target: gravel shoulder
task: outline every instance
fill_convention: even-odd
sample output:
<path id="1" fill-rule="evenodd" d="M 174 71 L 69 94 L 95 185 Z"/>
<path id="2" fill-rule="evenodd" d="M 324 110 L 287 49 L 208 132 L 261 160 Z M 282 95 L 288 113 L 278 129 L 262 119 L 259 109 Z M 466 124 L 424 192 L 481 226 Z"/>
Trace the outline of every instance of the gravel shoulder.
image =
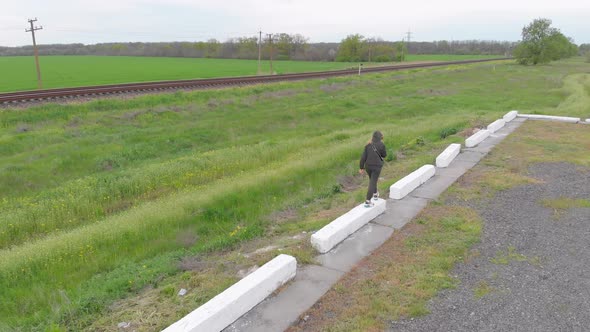
<path id="1" fill-rule="evenodd" d="M 590 325 L 590 230 L 590 207 L 569 208 L 559 212 L 542 204 L 543 200 L 562 199 L 588 199 L 590 195 L 590 169 L 563 162 L 534 164 L 529 167 L 529 175 L 540 182 L 519 186 L 500 192 L 492 198 L 473 207 L 482 217 L 484 226 L 480 243 L 471 250 L 475 257 L 465 263 L 457 264 L 452 273 L 460 282 L 456 288 L 443 291 L 428 304 L 430 314 L 423 317 L 392 322 L 390 331 L 585 331 Z"/>

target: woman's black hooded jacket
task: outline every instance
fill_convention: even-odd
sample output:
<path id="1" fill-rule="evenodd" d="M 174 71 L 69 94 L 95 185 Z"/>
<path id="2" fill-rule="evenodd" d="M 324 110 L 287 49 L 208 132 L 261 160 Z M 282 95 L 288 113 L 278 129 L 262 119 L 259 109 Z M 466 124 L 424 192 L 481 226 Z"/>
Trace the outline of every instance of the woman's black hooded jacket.
<path id="1" fill-rule="evenodd" d="M 380 139 L 378 140 L 373 139 L 371 143 L 368 143 L 365 147 L 362 155 L 360 161 L 360 169 L 364 169 L 368 167 L 375 168 L 380 168 L 383 166 L 386 155 L 386 148 L 384 144 Z"/>

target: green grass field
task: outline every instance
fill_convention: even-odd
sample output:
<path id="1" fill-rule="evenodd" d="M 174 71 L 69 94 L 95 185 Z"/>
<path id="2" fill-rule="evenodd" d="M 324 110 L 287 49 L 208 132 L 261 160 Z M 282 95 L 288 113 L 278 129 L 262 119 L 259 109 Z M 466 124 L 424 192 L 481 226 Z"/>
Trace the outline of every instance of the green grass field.
<path id="1" fill-rule="evenodd" d="M 40 61 L 44 88 L 55 88 L 135 82 L 223 77 L 257 75 L 258 63 L 254 60 L 208 59 L 176 58 L 132 57 L 83 56 L 41 56 Z M 0 57 L 0 92 L 4 92 L 24 90 L 32 90 L 37 88 L 35 63 L 33 57 Z M 322 71 L 348 68 L 357 64 L 334 62 L 273 61 L 273 72 L 280 74 L 311 71 Z M 491 57 L 487 56 L 422 55 L 411 55 L 409 61 L 445 61 Z M 261 61 L 261 72 L 268 75 L 270 67 L 268 61 Z"/>
<path id="2" fill-rule="evenodd" d="M 384 132 L 389 155 L 394 156 L 384 170 L 380 187 L 382 192 L 403 175 L 434 158 L 447 144 L 464 139 L 456 134 L 475 125 L 485 125 L 510 110 L 589 117 L 587 73 L 590 65 L 577 58 L 544 66 L 525 67 L 506 62 L 466 65 L 297 82 L 145 96 L 126 100 L 106 99 L 79 104 L 35 106 L 29 109 L 0 109 L 0 316 L 0 330 L 83 330 L 112 312 L 115 301 L 143 293 L 148 288 L 160 291 L 166 280 L 187 274 L 178 265 L 184 257 L 206 257 L 259 239 L 317 229 L 331 220 L 313 216 L 318 211 L 344 204 L 344 208 L 362 200 L 365 185 L 352 190 L 343 190 L 343 183 L 357 173 L 358 158 L 363 145 L 376 128 Z M 237 278 L 231 274 L 184 306 L 157 321 L 160 329 L 215 295 L 213 291 Z M 277 224 L 276 212 L 297 211 L 289 221 Z M 201 272 L 195 268 L 190 274 L 197 277 Z M 171 300 L 169 308 L 179 305 Z"/>

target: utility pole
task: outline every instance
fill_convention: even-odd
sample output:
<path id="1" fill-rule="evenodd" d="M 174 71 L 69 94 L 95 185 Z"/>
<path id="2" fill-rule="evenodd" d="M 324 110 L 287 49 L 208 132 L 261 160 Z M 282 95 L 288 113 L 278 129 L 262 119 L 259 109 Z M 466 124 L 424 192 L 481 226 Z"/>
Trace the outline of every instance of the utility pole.
<path id="1" fill-rule="evenodd" d="M 272 34 L 267 34 L 270 47 L 270 75 L 273 75 L 273 66 L 272 64 L 273 56 L 272 37 Z"/>
<path id="2" fill-rule="evenodd" d="M 30 24 L 30 29 L 25 29 L 25 32 L 31 32 L 32 36 L 34 51 L 36 65 L 37 75 L 38 85 L 38 89 L 42 89 L 42 84 L 40 68 L 38 57 L 38 51 L 36 43 L 35 35 L 35 31 L 43 29 L 43 27 L 42 26 L 38 27 L 33 25 L 33 23 L 37 21 L 37 18 L 33 19 L 29 19 L 28 21 Z"/>
<path id="3" fill-rule="evenodd" d="M 407 33 L 407 53 L 409 56 L 410 52 L 410 44 L 412 32 L 411 32 L 409 28 Z"/>
<path id="4" fill-rule="evenodd" d="M 258 52 L 258 74 L 260 74 L 261 70 L 261 46 L 262 41 L 261 39 L 262 31 L 259 31 L 259 40 L 258 45 L 259 43 Z"/>

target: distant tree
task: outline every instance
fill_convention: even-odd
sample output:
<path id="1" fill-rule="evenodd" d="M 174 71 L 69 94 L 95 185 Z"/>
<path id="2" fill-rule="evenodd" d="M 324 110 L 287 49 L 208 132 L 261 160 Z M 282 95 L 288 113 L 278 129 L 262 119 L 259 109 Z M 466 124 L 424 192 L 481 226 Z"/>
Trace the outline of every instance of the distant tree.
<path id="1" fill-rule="evenodd" d="M 286 33 L 280 33 L 273 38 L 275 44 L 277 56 L 277 60 L 288 60 L 291 58 L 293 43 L 293 37 Z"/>
<path id="2" fill-rule="evenodd" d="M 374 59 L 374 55 L 375 47 L 377 43 L 377 39 L 375 38 L 366 38 L 362 44 L 362 50 L 360 51 L 361 55 L 361 60 L 364 61 L 372 62 Z"/>
<path id="3" fill-rule="evenodd" d="M 551 20 L 543 18 L 536 19 L 522 30 L 522 42 L 518 45 L 514 51 L 514 55 L 519 63 L 524 65 L 531 64 L 536 65 L 571 56 L 576 46 L 556 28 L 551 27 Z"/>
<path id="4" fill-rule="evenodd" d="M 359 34 L 353 34 L 355 35 L 350 35 L 341 41 L 340 47 L 338 49 L 336 57 L 336 61 L 345 62 L 356 62 L 361 61 L 361 52 L 364 46 L 365 42 L 364 37 Z"/>
<path id="5" fill-rule="evenodd" d="M 578 51 L 577 47 L 570 38 L 568 38 L 558 31 L 548 37 L 548 53 L 552 60 L 557 60 L 577 55 Z"/>
<path id="6" fill-rule="evenodd" d="M 258 37 L 242 37 L 237 39 L 238 43 L 237 57 L 241 59 L 252 59 L 257 57 L 258 51 Z"/>
<path id="7" fill-rule="evenodd" d="M 304 59 L 309 47 L 308 42 L 308 38 L 307 38 L 300 34 L 299 34 L 292 35 L 291 59 Z"/>
<path id="8" fill-rule="evenodd" d="M 451 48 L 451 46 L 448 41 L 444 40 L 437 42 L 437 47 L 443 55 L 444 54 L 450 54 L 452 53 Z"/>
<path id="9" fill-rule="evenodd" d="M 122 55 L 123 52 L 127 49 L 127 45 L 126 45 L 122 43 L 111 44 L 111 49 L 115 55 Z"/>
<path id="10" fill-rule="evenodd" d="M 395 51 L 394 44 L 390 42 L 385 41 L 380 38 L 376 38 L 374 42 L 372 43 L 371 48 L 371 54 L 372 56 L 370 61 L 379 62 L 389 62 L 394 60 L 395 55 Z"/>
<path id="11" fill-rule="evenodd" d="M 578 49 L 578 51 L 579 55 L 586 56 L 586 62 L 590 62 L 590 44 L 581 44 Z"/>
<path id="12" fill-rule="evenodd" d="M 407 53 L 407 47 L 405 43 L 403 42 L 396 42 L 395 44 L 394 42 L 395 57 L 394 61 L 403 61 L 405 60 L 405 56 Z"/>
<path id="13" fill-rule="evenodd" d="M 221 46 L 221 45 L 218 40 L 214 39 L 209 39 L 206 44 L 207 44 L 205 56 L 208 58 L 215 58 L 220 56 Z"/>

